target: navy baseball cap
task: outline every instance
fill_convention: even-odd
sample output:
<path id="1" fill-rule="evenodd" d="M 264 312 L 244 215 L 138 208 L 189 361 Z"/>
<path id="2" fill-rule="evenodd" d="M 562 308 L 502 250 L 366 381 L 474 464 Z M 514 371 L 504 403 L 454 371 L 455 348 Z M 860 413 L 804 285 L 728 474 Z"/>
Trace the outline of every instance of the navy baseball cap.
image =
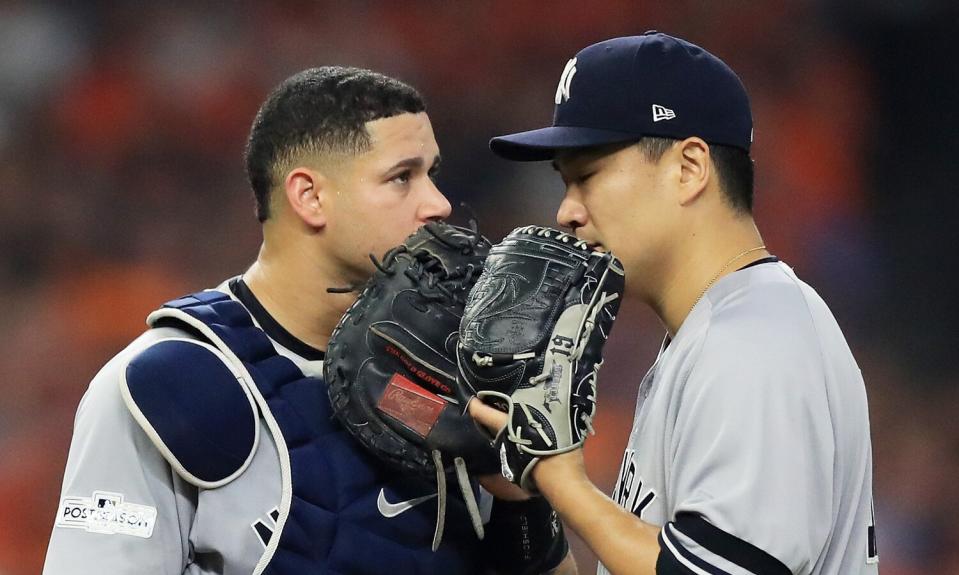
<path id="1" fill-rule="evenodd" d="M 727 145 L 749 150 L 752 140 L 752 119 L 748 97 L 740 79 L 724 62 L 707 51 L 687 41 L 654 31 L 642 35 L 611 39 L 586 47 L 567 63 L 556 90 L 554 119 L 551 127 L 492 138 L 490 148 L 495 154 L 512 161 L 535 161 L 552 159 L 557 150 L 636 141 L 646 135 L 682 139 L 696 135 L 711 144 Z"/>

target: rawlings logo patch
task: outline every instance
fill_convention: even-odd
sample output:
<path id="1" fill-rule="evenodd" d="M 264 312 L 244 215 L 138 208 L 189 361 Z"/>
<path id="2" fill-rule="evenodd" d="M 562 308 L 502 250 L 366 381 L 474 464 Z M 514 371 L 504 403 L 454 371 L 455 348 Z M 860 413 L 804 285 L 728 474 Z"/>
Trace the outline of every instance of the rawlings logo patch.
<path id="1" fill-rule="evenodd" d="M 417 385 L 410 380 L 399 374 L 393 374 L 376 407 L 382 412 L 396 419 L 421 436 L 425 438 L 432 429 L 446 404 L 442 398 Z"/>

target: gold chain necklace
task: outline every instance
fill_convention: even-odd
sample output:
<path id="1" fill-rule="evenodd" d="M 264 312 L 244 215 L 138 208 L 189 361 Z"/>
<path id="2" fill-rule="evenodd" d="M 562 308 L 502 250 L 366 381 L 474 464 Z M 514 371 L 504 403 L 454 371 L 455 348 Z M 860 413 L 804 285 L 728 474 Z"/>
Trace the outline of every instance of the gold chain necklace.
<path id="1" fill-rule="evenodd" d="M 690 308 L 688 315 L 699 301 L 703 298 L 705 294 L 713 284 L 729 267 L 733 263 L 749 253 L 766 249 L 766 245 L 764 244 L 746 250 L 738 254 L 729 260 L 708 282 Z"/>

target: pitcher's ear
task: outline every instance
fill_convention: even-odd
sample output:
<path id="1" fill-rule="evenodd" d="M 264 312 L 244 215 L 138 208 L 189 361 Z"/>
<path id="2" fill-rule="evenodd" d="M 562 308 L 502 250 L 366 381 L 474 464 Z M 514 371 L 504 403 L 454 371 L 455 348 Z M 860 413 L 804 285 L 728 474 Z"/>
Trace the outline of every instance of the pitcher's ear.
<path id="1" fill-rule="evenodd" d="M 698 137 L 690 137 L 680 142 L 675 150 L 679 153 L 680 167 L 680 194 L 679 203 L 684 206 L 688 205 L 700 197 L 711 179 L 715 176 L 710 157 L 710 150 L 708 144 Z"/>

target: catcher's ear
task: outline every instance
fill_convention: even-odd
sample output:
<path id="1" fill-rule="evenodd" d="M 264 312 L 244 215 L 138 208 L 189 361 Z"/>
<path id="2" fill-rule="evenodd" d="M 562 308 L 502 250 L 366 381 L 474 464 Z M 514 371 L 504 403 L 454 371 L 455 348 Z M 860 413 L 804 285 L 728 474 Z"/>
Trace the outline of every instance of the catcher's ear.
<path id="1" fill-rule="evenodd" d="M 326 217 L 322 200 L 324 187 L 328 185 L 328 179 L 318 172 L 304 167 L 298 167 L 289 172 L 284 181 L 285 199 L 294 214 L 307 225 L 313 228 L 322 228 L 326 223 Z"/>
<path id="2" fill-rule="evenodd" d="M 672 151 L 678 154 L 679 170 L 679 203 L 683 206 L 689 205 L 699 197 L 706 188 L 709 181 L 713 176 L 709 148 L 705 141 L 696 137 L 692 137 L 680 142 Z"/>

